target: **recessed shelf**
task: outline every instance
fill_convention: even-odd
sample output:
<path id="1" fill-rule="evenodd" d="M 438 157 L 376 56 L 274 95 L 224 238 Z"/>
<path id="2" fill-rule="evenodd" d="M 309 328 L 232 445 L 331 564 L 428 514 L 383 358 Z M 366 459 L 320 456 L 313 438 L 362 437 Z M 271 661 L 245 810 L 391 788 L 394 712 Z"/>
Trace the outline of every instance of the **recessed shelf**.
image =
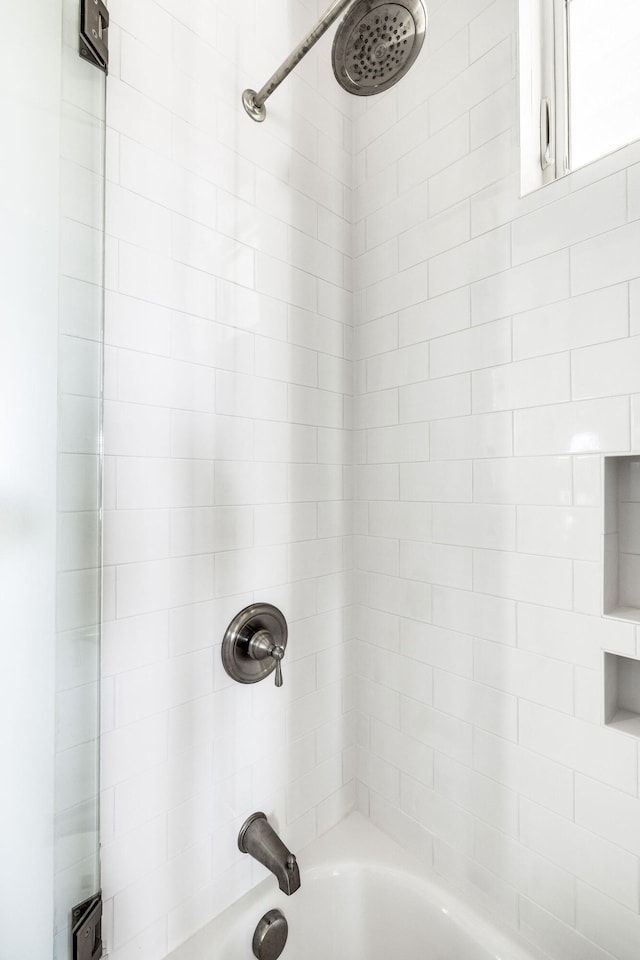
<path id="1" fill-rule="evenodd" d="M 605 457 L 604 472 L 604 572 L 603 611 L 606 616 L 640 623 L 640 455 Z"/>
<path id="2" fill-rule="evenodd" d="M 611 728 L 640 738 L 640 661 L 638 660 L 610 653 L 604 653 L 604 723 Z"/>

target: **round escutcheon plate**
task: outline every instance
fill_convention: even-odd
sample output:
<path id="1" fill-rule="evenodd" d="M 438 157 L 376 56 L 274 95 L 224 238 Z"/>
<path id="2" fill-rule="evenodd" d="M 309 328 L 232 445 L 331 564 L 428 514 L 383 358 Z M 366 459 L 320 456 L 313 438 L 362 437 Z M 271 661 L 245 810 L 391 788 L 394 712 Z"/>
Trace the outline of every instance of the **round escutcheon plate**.
<path id="1" fill-rule="evenodd" d="M 267 603 L 255 603 L 246 607 L 235 616 L 225 631 L 222 643 L 222 661 L 227 674 L 240 683 L 256 683 L 272 673 L 276 666 L 276 658 L 266 655 L 260 659 L 250 653 L 250 641 L 259 634 L 262 639 L 268 635 L 274 644 L 284 651 L 287 643 L 288 628 L 283 614 L 277 607 Z"/>

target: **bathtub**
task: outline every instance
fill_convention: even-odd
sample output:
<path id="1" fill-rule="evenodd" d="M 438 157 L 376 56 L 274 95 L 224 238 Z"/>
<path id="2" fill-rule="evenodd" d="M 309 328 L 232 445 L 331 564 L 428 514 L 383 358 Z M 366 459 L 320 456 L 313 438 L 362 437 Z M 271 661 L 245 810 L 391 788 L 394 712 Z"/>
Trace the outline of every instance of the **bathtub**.
<path id="1" fill-rule="evenodd" d="M 281 960 L 539 960 L 539 954 L 531 952 L 515 935 L 498 928 L 434 879 L 413 858 L 359 814 L 353 813 L 331 831 L 298 854 L 302 887 L 290 898 L 281 893 L 274 877 L 270 876 L 171 954 L 166 960 L 253 960 L 252 937 L 258 921 L 268 910 L 279 908 L 289 923 L 289 935 Z"/>

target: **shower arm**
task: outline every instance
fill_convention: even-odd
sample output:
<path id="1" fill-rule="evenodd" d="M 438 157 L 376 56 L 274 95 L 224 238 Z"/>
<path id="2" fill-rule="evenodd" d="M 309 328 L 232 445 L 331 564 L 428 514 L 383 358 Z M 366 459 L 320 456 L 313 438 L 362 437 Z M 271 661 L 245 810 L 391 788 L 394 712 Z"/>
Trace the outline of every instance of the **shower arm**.
<path id="1" fill-rule="evenodd" d="M 267 82 L 258 92 L 248 89 L 243 92 L 242 99 L 245 110 L 252 119 L 257 122 L 263 121 L 266 116 L 265 102 L 280 85 L 341 14 L 352 4 L 355 0 L 334 0 L 315 26 L 305 37 L 288 57 L 273 74 Z"/>

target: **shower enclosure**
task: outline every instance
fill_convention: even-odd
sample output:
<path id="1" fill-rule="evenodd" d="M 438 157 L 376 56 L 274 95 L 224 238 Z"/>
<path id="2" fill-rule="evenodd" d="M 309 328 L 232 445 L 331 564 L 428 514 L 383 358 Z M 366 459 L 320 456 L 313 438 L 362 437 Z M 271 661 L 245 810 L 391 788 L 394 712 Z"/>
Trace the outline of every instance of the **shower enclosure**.
<path id="1" fill-rule="evenodd" d="M 3 121 L 0 157 L 1 345 L 0 354 L 0 710 L 0 955 L 7 960 L 42 960 L 71 957 L 72 907 L 96 895 L 100 886 L 98 856 L 98 706 L 100 595 L 100 528 L 105 74 L 79 56 L 80 0 L 37 0 L 6 5 L 0 49 L 0 113 Z"/>

